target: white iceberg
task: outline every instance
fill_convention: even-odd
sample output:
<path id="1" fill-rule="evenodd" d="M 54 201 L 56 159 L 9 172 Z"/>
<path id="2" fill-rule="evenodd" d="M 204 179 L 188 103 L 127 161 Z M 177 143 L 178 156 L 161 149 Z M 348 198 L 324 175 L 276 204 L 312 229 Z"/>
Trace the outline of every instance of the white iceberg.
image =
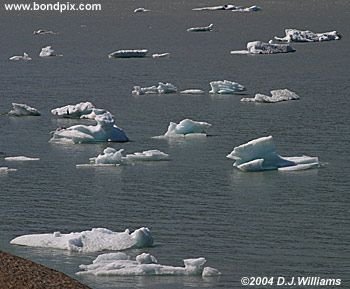
<path id="1" fill-rule="evenodd" d="M 188 32 L 208 32 L 213 30 L 214 25 L 212 24 L 209 25 L 204 27 L 192 27 L 187 29 Z"/>
<path id="2" fill-rule="evenodd" d="M 51 112 L 53 115 L 65 118 L 80 118 L 95 119 L 97 115 L 100 115 L 106 113 L 107 111 L 103 109 L 98 109 L 90 102 L 83 102 L 73 105 L 68 105 L 61 107 L 56 108 L 51 110 Z"/>
<path id="3" fill-rule="evenodd" d="M 120 50 L 113 52 L 109 54 L 108 55 L 109 58 L 141 58 L 146 56 L 148 52 L 148 50 L 144 49 L 136 49 L 134 50 Z"/>
<path id="4" fill-rule="evenodd" d="M 9 172 L 13 172 L 18 170 L 16 169 L 14 169 L 6 167 L 0 167 L 0 174 L 7 174 Z"/>
<path id="5" fill-rule="evenodd" d="M 33 34 L 35 35 L 39 35 L 54 34 L 59 34 L 56 32 L 54 32 L 50 30 L 40 29 L 33 31 Z"/>
<path id="6" fill-rule="evenodd" d="M 158 161 L 169 160 L 169 155 L 165 153 L 158 150 L 145 150 L 147 151 L 140 152 L 136 152 L 132 154 L 128 154 L 122 159 L 130 162 L 139 161 Z"/>
<path id="7" fill-rule="evenodd" d="M 188 119 L 184 119 L 178 123 L 170 122 L 167 131 L 164 135 L 156 137 L 154 138 L 162 138 L 183 137 L 195 137 L 193 138 L 200 137 L 206 137 L 207 135 L 207 131 L 212 125 L 206 122 L 192 121 L 194 120 Z"/>
<path id="8" fill-rule="evenodd" d="M 40 158 L 36 158 L 23 156 L 15 156 L 11 157 L 5 157 L 4 160 L 7 161 L 17 161 L 21 162 L 26 161 L 36 161 L 40 160 Z"/>
<path id="9" fill-rule="evenodd" d="M 268 136 L 252 140 L 235 148 L 227 157 L 228 158 L 235 160 L 234 167 L 237 167 L 239 170 L 248 172 L 270 170 L 275 170 L 283 168 L 287 170 L 296 170 L 303 169 L 321 167 L 317 157 L 304 156 L 296 157 L 281 157 L 276 151 L 272 136 Z"/>
<path id="10" fill-rule="evenodd" d="M 229 53 L 234 54 L 273 54 L 282 53 L 295 52 L 295 49 L 288 44 L 279 44 L 267 43 L 260 41 L 255 41 L 251 42 L 247 42 L 247 50 L 242 50 L 232 51 Z"/>
<path id="11" fill-rule="evenodd" d="M 209 93 L 218 94 L 231 94 L 240 93 L 246 90 L 246 88 L 242 85 L 236 82 L 228 81 L 229 80 L 225 80 L 223 81 L 214 81 L 210 82 L 211 89 L 209 92 Z"/>
<path id="12" fill-rule="evenodd" d="M 99 255 L 90 265 L 80 265 L 79 267 L 82 271 L 75 273 L 79 275 L 88 274 L 99 276 L 155 276 L 153 275 L 162 276 L 201 276 L 205 277 L 210 276 L 217 276 L 221 274 L 218 270 L 210 267 L 204 267 L 206 259 L 202 257 L 201 258 L 185 259 L 183 260 L 185 267 L 178 267 L 158 264 L 157 258 L 147 253 L 143 253 L 137 256 L 135 260 L 131 260 L 129 256 L 121 252 L 117 253 L 111 253 Z"/>
<path id="13" fill-rule="evenodd" d="M 12 104 L 12 111 L 11 109 L 8 113 L 8 115 L 13 116 L 39 116 L 41 115 L 39 111 L 36 109 L 25 104 L 13 103 Z"/>
<path id="14" fill-rule="evenodd" d="M 94 228 L 90 230 L 79 232 L 74 232 L 67 234 L 63 234 L 59 232 L 44 234 L 35 234 L 19 236 L 9 242 L 12 244 L 27 246 L 60 249 L 78 252 L 95 252 L 107 250 L 118 251 L 133 248 L 139 248 L 148 247 L 153 245 L 153 238 L 149 229 L 145 227 L 142 227 L 131 233 L 128 229 L 123 232 L 114 232 L 105 228 Z"/>
<path id="15" fill-rule="evenodd" d="M 300 98 L 296 93 L 287 89 L 279 89 L 277 90 L 272 90 L 271 92 L 271 96 L 269 96 L 262 94 L 256 94 L 254 98 L 242 98 L 241 101 L 243 102 L 247 102 L 268 103 L 274 103 L 291 100 L 299 100 Z"/>
<path id="16" fill-rule="evenodd" d="M 62 54 L 58 54 L 53 50 L 51 46 L 45 46 L 47 47 L 43 47 L 39 55 L 41 57 L 50 57 L 59 56 L 63 56 Z"/>
<path id="17" fill-rule="evenodd" d="M 170 55 L 170 53 L 154 53 L 153 55 L 152 53 L 152 58 L 163 58 L 171 56 Z"/>
<path id="18" fill-rule="evenodd" d="M 9 58 L 9 60 L 14 61 L 20 61 L 18 60 L 29 61 L 33 59 L 30 57 L 29 56 L 27 53 L 23 53 L 23 56 L 13 56 Z"/>
<path id="19" fill-rule="evenodd" d="M 134 11 L 134 13 L 144 12 L 148 12 L 151 11 L 151 10 L 141 7 L 140 8 L 136 8 Z"/>
<path id="20" fill-rule="evenodd" d="M 237 6 L 230 4 L 227 4 L 223 5 L 213 6 L 205 7 L 195 8 L 191 10 L 198 11 L 208 11 L 225 10 L 232 10 L 237 9 Z"/>
<path id="21" fill-rule="evenodd" d="M 177 87 L 174 85 L 170 83 L 166 83 L 160 82 L 159 81 L 158 86 L 145 87 L 143 88 L 140 86 L 134 86 L 133 91 L 132 89 L 132 94 L 136 95 L 153 94 L 159 94 L 176 93 L 177 91 Z"/>
<path id="22" fill-rule="evenodd" d="M 112 115 L 108 112 L 104 113 L 104 114 L 96 116 L 95 120 L 98 124 L 89 126 L 85 125 L 76 125 L 66 128 L 60 128 L 53 132 L 53 135 L 50 142 L 67 143 L 81 143 L 104 142 L 128 142 L 128 137 L 122 129 L 115 125 L 115 121 Z"/>
<path id="23" fill-rule="evenodd" d="M 179 92 L 182 94 L 204 94 L 205 92 L 203 90 L 197 89 L 187 89 Z"/>
<path id="24" fill-rule="evenodd" d="M 317 42 L 334 40 L 338 40 L 342 38 L 341 34 L 339 32 L 335 31 L 320 33 L 315 33 L 311 31 L 307 30 L 304 31 L 295 29 L 285 29 L 285 37 L 279 37 L 275 36 L 274 39 L 279 41 L 288 42 Z"/>
<path id="25" fill-rule="evenodd" d="M 262 9 L 262 8 L 256 5 L 252 5 L 254 6 L 246 7 L 237 6 L 236 9 L 232 9 L 233 12 L 254 12 L 261 11 Z"/>

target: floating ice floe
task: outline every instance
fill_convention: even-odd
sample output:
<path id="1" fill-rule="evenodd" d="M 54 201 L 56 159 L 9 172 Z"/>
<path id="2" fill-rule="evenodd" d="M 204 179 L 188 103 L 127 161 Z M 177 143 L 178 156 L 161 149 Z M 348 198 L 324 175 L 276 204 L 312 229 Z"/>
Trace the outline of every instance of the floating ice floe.
<path id="1" fill-rule="evenodd" d="M 233 51 L 229 52 L 232 54 L 273 54 L 282 53 L 295 52 L 295 49 L 288 44 L 279 44 L 267 43 L 260 41 L 255 41 L 251 42 L 247 42 L 247 50 L 243 50 Z"/>
<path id="2" fill-rule="evenodd" d="M 203 90 L 197 89 L 187 89 L 179 92 L 182 94 L 204 94 L 205 92 Z"/>
<path id="3" fill-rule="evenodd" d="M 29 56 L 27 53 L 23 53 L 23 56 L 13 56 L 9 58 L 9 60 L 14 61 L 18 61 L 22 60 L 25 61 L 29 61 L 33 59 L 30 57 Z"/>
<path id="4" fill-rule="evenodd" d="M 162 58 L 170 56 L 170 53 L 154 53 L 156 54 L 152 54 L 152 58 Z"/>
<path id="5" fill-rule="evenodd" d="M 51 110 L 51 112 L 53 115 L 65 118 L 80 118 L 95 119 L 97 115 L 100 115 L 106 113 L 107 111 L 103 109 L 98 109 L 90 102 L 83 102 L 73 105 L 68 105 L 61 107 L 56 108 Z"/>
<path id="6" fill-rule="evenodd" d="M 53 50 L 51 46 L 45 46 L 47 47 L 43 47 L 39 55 L 41 57 L 50 57 L 59 56 L 63 56 L 62 54 L 58 54 Z"/>
<path id="7" fill-rule="evenodd" d="M 54 132 L 50 142 L 67 143 L 81 143 L 104 142 L 127 142 L 128 138 L 125 133 L 122 129 L 115 125 L 115 121 L 112 115 L 108 112 L 100 115 L 95 116 L 96 125 L 76 125 L 66 128 L 59 128 Z"/>
<path id="8" fill-rule="evenodd" d="M 6 167 L 0 167 L 0 174 L 7 174 L 9 172 L 13 172 L 18 170 L 16 169 L 14 169 Z"/>
<path id="9" fill-rule="evenodd" d="M 57 34 L 57 32 L 54 32 L 50 30 L 41 29 L 33 31 L 33 34 L 36 35 L 40 35 L 53 34 Z"/>
<path id="10" fill-rule="evenodd" d="M 184 119 L 178 123 L 170 122 L 167 131 L 164 135 L 155 137 L 156 138 L 163 138 L 184 137 L 188 138 L 191 137 L 195 138 L 198 137 L 206 137 L 207 135 L 207 131 L 212 125 L 206 122 L 202 122 L 194 121 L 190 119 Z"/>
<path id="11" fill-rule="evenodd" d="M 223 81 L 214 81 L 210 82 L 211 89 L 209 92 L 209 93 L 218 94 L 233 94 L 240 93 L 246 90 L 246 88 L 242 85 L 236 82 L 228 81 L 229 80 L 225 80 Z"/>
<path id="12" fill-rule="evenodd" d="M 125 160 L 128 162 L 143 161 L 158 161 L 169 160 L 169 155 L 165 153 L 158 150 L 145 150 L 147 151 L 140 152 L 136 152 L 132 154 L 128 154 L 122 159 Z"/>
<path id="13" fill-rule="evenodd" d="M 36 161 L 40 160 L 40 158 L 36 158 L 23 156 L 15 156 L 11 157 L 5 157 L 4 160 L 7 161 L 20 161 L 18 162 L 27 161 Z"/>
<path id="14" fill-rule="evenodd" d="M 151 276 L 155 275 L 160 276 L 167 276 L 171 275 L 178 276 L 201 276 L 205 277 L 212 276 L 217 276 L 221 274 L 217 269 L 209 267 L 203 267 L 207 260 L 204 258 L 183 259 L 184 267 L 178 267 L 158 264 L 157 258 L 147 253 L 143 253 L 137 256 L 135 260 L 131 260 L 130 256 L 119 251 L 118 253 L 110 253 L 99 255 L 90 265 L 80 265 L 79 267 L 82 271 L 75 273 L 79 275 L 88 274 L 99 276 Z"/>
<path id="15" fill-rule="evenodd" d="M 241 101 L 243 102 L 247 102 L 268 103 L 274 103 L 291 100 L 299 100 L 300 98 L 296 93 L 291 91 L 287 89 L 280 89 L 276 90 L 272 90 L 271 92 L 271 96 L 269 96 L 262 94 L 256 94 L 254 98 L 242 98 Z"/>
<path id="16" fill-rule="evenodd" d="M 277 169 L 283 171 L 289 170 L 290 171 L 302 170 L 320 167 L 320 163 L 317 157 L 304 156 L 296 157 L 281 157 L 276 151 L 272 136 L 264 137 L 253 140 L 234 148 L 234 150 L 226 157 L 235 160 L 234 167 L 237 167 L 239 170 L 249 172 L 256 171 L 273 170 Z"/>
<path id="17" fill-rule="evenodd" d="M 341 34 L 339 32 L 335 31 L 320 33 L 316 33 L 307 30 L 305 31 L 294 29 L 285 29 L 285 32 L 286 36 L 281 38 L 276 36 L 274 38 L 275 40 L 287 42 L 317 42 L 334 40 L 338 40 L 342 38 Z"/>
<path id="18" fill-rule="evenodd" d="M 254 5 L 249 7 L 236 6 L 231 4 L 225 4 L 227 5 L 223 5 L 207 7 L 195 8 L 191 10 L 198 11 L 211 11 L 224 10 L 228 10 L 236 12 L 254 12 L 262 10 L 262 8 L 258 6 Z"/>
<path id="19" fill-rule="evenodd" d="M 261 11 L 262 9 L 262 8 L 256 5 L 255 5 L 248 7 L 244 7 L 238 6 L 234 9 L 231 10 L 234 12 L 254 12 Z"/>
<path id="20" fill-rule="evenodd" d="M 39 116 L 41 115 L 39 111 L 36 109 L 25 104 L 13 103 L 12 104 L 12 111 L 11 109 L 8 113 L 8 115 L 13 116 Z"/>
<path id="21" fill-rule="evenodd" d="M 209 25 L 204 27 L 196 27 L 188 28 L 187 31 L 190 32 L 208 32 L 213 30 L 214 25 L 212 24 Z"/>
<path id="22" fill-rule="evenodd" d="M 79 232 L 74 232 L 67 234 L 63 234 L 59 232 L 44 234 L 35 234 L 19 236 L 10 241 L 11 244 L 22 245 L 24 246 L 60 249 L 79 252 L 96 252 L 106 250 L 118 251 L 133 248 L 139 248 L 148 247 L 153 245 L 153 238 L 150 230 L 146 227 L 142 227 L 131 233 L 128 229 L 123 232 L 114 232 L 105 228 L 94 228 L 90 230 Z"/>
<path id="23" fill-rule="evenodd" d="M 152 11 L 150 10 L 145 8 L 139 7 L 141 8 L 136 8 L 134 11 L 134 13 L 147 12 Z"/>
<path id="24" fill-rule="evenodd" d="M 139 86 L 134 86 L 132 93 L 132 94 L 136 95 L 153 94 L 162 94 L 173 93 L 177 92 L 177 87 L 170 83 L 166 83 L 160 82 L 159 81 L 158 86 L 145 87 L 143 88 Z"/>
<path id="25" fill-rule="evenodd" d="M 146 56 L 148 52 L 148 50 L 144 49 L 136 49 L 134 50 L 120 50 L 113 52 L 109 54 L 108 55 L 109 58 L 141 58 Z"/>

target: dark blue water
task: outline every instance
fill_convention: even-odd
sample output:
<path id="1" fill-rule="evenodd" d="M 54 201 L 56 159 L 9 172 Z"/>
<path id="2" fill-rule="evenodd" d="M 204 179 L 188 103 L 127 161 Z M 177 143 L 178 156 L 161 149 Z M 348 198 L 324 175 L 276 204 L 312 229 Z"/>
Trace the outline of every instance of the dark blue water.
<path id="1" fill-rule="evenodd" d="M 190 1 L 101 1 L 104 11 L 88 14 L 22 13 L 18 14 L 1 11 L 0 82 L 0 112 L 9 112 L 12 102 L 26 103 L 42 111 L 42 117 L 17 118 L 0 116 L 0 150 L 7 155 L 23 155 L 41 157 L 40 162 L 8 163 L 0 158 L 0 166 L 10 166 L 19 170 L 0 176 L 0 248 L 75 276 L 79 264 L 91 262 L 98 254 L 79 254 L 53 250 L 12 246 L 9 241 L 20 234 L 81 231 L 95 227 L 105 227 L 117 232 L 147 226 L 152 230 L 156 245 L 148 250 L 127 250 L 132 257 L 143 251 L 151 252 L 161 264 L 181 265 L 184 258 L 205 256 L 208 264 L 222 271 L 222 277 L 207 280 L 197 277 L 97 277 L 80 276 L 79 280 L 95 289 L 121 288 L 239 288 L 242 276 L 314 276 L 343 279 L 341 289 L 349 286 L 349 175 L 350 168 L 348 160 L 350 135 L 348 119 L 349 63 L 349 1 L 240 1 L 234 4 L 250 5 L 257 4 L 264 8 L 262 12 L 242 14 L 227 11 L 205 12 L 190 11 L 195 7 L 225 4 L 220 2 L 194 0 Z M 48 143 L 50 130 L 82 122 L 73 120 L 59 120 L 50 115 L 50 108 L 88 100 L 114 113 L 118 125 L 124 129 L 132 141 L 124 144 L 61 145 Z M 232 167 L 232 161 L 224 158 L 235 146 L 264 135 L 273 135 L 279 152 L 287 157 L 305 154 L 319 157 L 327 165 L 322 169 L 291 173 L 268 172 L 243 174 Z M 258 105 L 240 102 L 241 96 L 185 96 L 178 94 L 133 97 L 131 91 L 134 85 L 149 86 L 161 81 L 171 82 L 180 89 L 197 88 L 209 91 L 209 81 L 225 79 L 236 81 L 246 86 L 248 96 L 285 87 L 298 93 L 301 100 L 271 105 Z M 271 39 L 275 35 L 283 35 L 285 28 L 309 29 L 318 32 L 337 30 L 343 34 L 343 40 L 321 43 L 293 44 L 297 51 L 292 54 L 264 56 L 233 56 L 228 52 L 245 48 L 247 41 Z M 98 154 L 107 146 L 132 152 L 155 148 L 170 154 L 172 161 L 121 167 L 116 169 L 80 170 L 74 166 Z M 186 117 L 212 123 L 211 137 L 199 140 L 171 141 L 150 138 L 165 132 L 170 121 L 178 122 Z M 111 60 L 106 55 L 117 49 L 147 48 L 152 53 L 171 52 L 170 59 L 143 59 Z M 50 44 L 63 58 L 39 59 L 40 48 Z M 212 33 L 188 33 L 185 29 L 195 26 L 205 26 L 212 23 L 216 26 Z M 34 58 L 32 62 L 9 62 L 8 57 L 25 52 Z M 33 36 L 32 31 L 41 28 L 59 31 L 59 35 Z M 133 14 L 133 9 L 143 6 L 153 11 L 145 14 Z"/>

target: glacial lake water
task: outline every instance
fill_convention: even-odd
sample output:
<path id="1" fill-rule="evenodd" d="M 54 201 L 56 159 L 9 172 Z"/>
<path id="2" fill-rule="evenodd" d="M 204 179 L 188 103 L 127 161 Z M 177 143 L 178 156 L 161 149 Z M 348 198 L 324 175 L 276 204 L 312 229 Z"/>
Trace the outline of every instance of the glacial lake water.
<path id="1" fill-rule="evenodd" d="M 40 157 L 39 162 L 9 163 L 0 158 L 0 166 L 9 166 L 18 170 L 0 176 L 0 249 L 36 261 L 72 276 L 95 289 L 134 288 L 241 288 L 240 279 L 244 276 L 313 276 L 342 279 L 342 288 L 349 287 L 350 234 L 349 129 L 349 21 L 350 1 L 296 0 L 237 1 L 236 5 L 259 5 L 264 9 L 256 13 L 235 13 L 228 11 L 198 12 L 191 8 L 224 4 L 206 0 L 174 1 L 101 1 L 104 11 L 89 14 L 25 13 L 7 13 L 1 9 L 0 82 L 0 111 L 4 113 L 10 110 L 12 102 L 25 103 L 40 109 L 42 116 L 18 118 L 0 115 L 0 151 L 6 155 L 22 155 Z M 208 265 L 222 271 L 220 278 L 182 277 L 100 277 L 76 276 L 78 265 L 90 263 L 99 253 L 81 254 L 55 250 L 14 246 L 8 243 L 18 235 L 59 231 L 66 233 L 104 227 L 116 231 L 132 230 L 144 226 L 150 227 L 156 246 L 142 250 L 126 250 L 132 257 L 144 251 L 153 254 L 161 264 L 182 266 L 182 259 L 204 256 Z M 131 139 L 129 143 L 62 145 L 49 143 L 50 133 L 58 127 L 90 122 L 57 119 L 50 114 L 51 108 L 89 100 L 98 107 L 107 109 L 114 114 L 118 125 L 123 128 Z M 290 173 L 272 172 L 244 173 L 236 170 L 225 156 L 236 146 L 258 137 L 273 135 L 279 154 L 287 156 L 307 155 L 318 156 L 326 166 L 320 169 Z M 301 100 L 275 104 L 240 103 L 241 96 L 198 95 L 194 96 L 180 94 L 133 96 L 131 92 L 133 85 L 150 86 L 160 81 L 174 83 L 179 89 L 198 88 L 209 92 L 209 81 L 226 79 L 236 81 L 247 87 L 247 97 L 259 92 L 267 94 L 271 89 L 288 88 L 300 94 Z M 275 35 L 283 36 L 285 28 L 308 29 L 317 32 L 336 30 L 343 34 L 343 40 L 318 43 L 294 43 L 297 52 L 288 54 L 247 56 L 230 54 L 231 50 L 245 49 L 247 41 L 271 39 Z M 149 149 L 158 149 L 170 154 L 171 161 L 101 169 L 76 169 L 75 164 L 84 163 L 108 146 L 118 149 L 124 148 L 127 153 Z M 211 122 L 210 137 L 198 140 L 161 140 L 150 138 L 164 133 L 170 121 L 177 122 L 185 118 Z M 169 59 L 108 59 L 107 54 L 115 50 L 145 48 L 152 53 L 171 52 Z M 38 57 L 41 47 L 50 45 L 64 57 L 44 59 Z M 188 33 L 185 29 L 195 26 L 205 26 L 214 23 L 214 31 L 209 33 Z M 9 62 L 8 57 L 28 52 L 33 62 Z M 58 35 L 33 36 L 31 32 L 40 28 L 58 31 Z M 134 14 L 133 10 L 138 7 L 150 8 L 151 12 Z"/>

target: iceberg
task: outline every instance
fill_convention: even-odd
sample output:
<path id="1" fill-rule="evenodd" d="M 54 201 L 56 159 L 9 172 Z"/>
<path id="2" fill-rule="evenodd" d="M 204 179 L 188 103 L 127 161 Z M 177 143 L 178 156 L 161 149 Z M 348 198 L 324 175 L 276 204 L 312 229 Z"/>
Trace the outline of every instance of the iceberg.
<path id="1" fill-rule="evenodd" d="M 21 161 L 19 162 L 26 161 L 36 161 L 40 160 L 40 158 L 36 158 L 23 156 L 15 156 L 11 157 L 5 157 L 4 160 L 7 161 Z"/>
<path id="2" fill-rule="evenodd" d="M 291 100 L 299 100 L 300 98 L 296 93 L 287 89 L 279 89 L 277 90 L 272 90 L 271 92 L 271 96 L 269 96 L 262 94 L 256 94 L 254 98 L 242 98 L 241 101 L 243 102 L 247 102 L 268 103 L 274 103 Z"/>
<path id="3" fill-rule="evenodd" d="M 68 105 L 61 107 L 56 108 L 51 110 L 51 112 L 53 115 L 65 118 L 80 118 L 95 119 L 97 115 L 101 115 L 107 112 L 106 110 L 102 109 L 98 109 L 90 102 L 83 102 L 73 105 Z"/>
<path id="4" fill-rule="evenodd" d="M 18 170 L 16 169 L 14 169 L 6 167 L 0 167 L 0 174 L 7 174 L 9 172 L 13 172 Z"/>
<path id="5" fill-rule="evenodd" d="M 136 152 L 132 154 L 127 154 L 125 158 L 124 156 L 124 160 L 131 162 L 140 161 L 158 161 L 169 160 L 169 155 L 165 153 L 158 150 L 145 150 L 147 151 L 140 152 Z"/>
<path id="6" fill-rule="evenodd" d="M 33 31 L 33 34 L 35 35 L 39 35 L 54 34 L 59 34 L 56 32 L 54 32 L 50 30 L 41 29 Z"/>
<path id="7" fill-rule="evenodd" d="M 272 136 L 268 136 L 252 140 L 235 148 L 231 153 L 227 155 L 227 158 L 235 160 L 233 166 L 242 171 L 248 172 L 283 169 L 288 170 L 295 170 L 321 167 L 317 157 L 304 156 L 296 157 L 281 157 L 276 151 Z"/>
<path id="8" fill-rule="evenodd" d="M 203 90 L 197 89 L 187 89 L 179 92 L 182 94 L 204 94 L 205 92 Z"/>
<path id="9" fill-rule="evenodd" d="M 134 13 L 145 12 L 151 11 L 151 10 L 140 7 L 141 8 L 136 8 L 134 11 Z"/>
<path id="10" fill-rule="evenodd" d="M 96 125 L 76 125 L 66 128 L 59 128 L 54 132 L 50 142 L 67 143 L 81 143 L 104 142 L 126 142 L 129 140 L 126 134 L 122 129 L 115 125 L 115 121 L 112 115 L 108 112 L 101 115 L 98 115 L 95 117 Z"/>
<path id="11" fill-rule="evenodd" d="M 240 93 L 246 90 L 246 88 L 242 85 L 238 83 L 226 80 L 222 81 L 214 81 L 210 82 L 211 89 L 209 92 L 209 93 L 218 94 L 231 94 Z"/>
<path id="12" fill-rule="evenodd" d="M 113 52 L 109 54 L 108 55 L 109 58 L 141 58 L 146 56 L 148 52 L 148 50 L 144 49 L 137 49 L 135 50 L 120 50 Z"/>
<path id="13" fill-rule="evenodd" d="M 317 42 L 335 40 L 340 40 L 342 37 L 340 33 L 336 31 L 327 32 L 321 33 L 315 33 L 311 31 L 307 30 L 304 31 L 295 29 L 285 29 L 285 37 L 279 37 L 275 36 L 274 39 L 279 41 L 288 42 Z"/>
<path id="14" fill-rule="evenodd" d="M 64 56 L 61 54 L 56 54 L 56 53 L 52 48 L 51 46 L 45 46 L 47 47 L 43 47 L 39 55 L 41 57 L 49 57 L 60 56 Z"/>
<path id="15" fill-rule="evenodd" d="M 9 58 L 9 60 L 14 61 L 20 61 L 18 60 L 29 61 L 33 59 L 30 57 L 29 56 L 27 53 L 23 53 L 23 56 L 13 56 Z"/>
<path id="16" fill-rule="evenodd" d="M 210 25 L 203 27 L 196 27 L 188 28 L 187 31 L 190 32 L 208 32 L 213 30 L 213 26 L 215 25 L 211 24 Z"/>
<path id="17" fill-rule="evenodd" d="M 178 123 L 170 122 L 167 132 L 163 135 L 155 138 L 162 138 L 183 137 L 205 137 L 207 136 L 207 132 L 206 132 L 212 125 L 206 122 L 202 122 L 194 121 L 190 119 L 184 119 Z"/>
<path id="18" fill-rule="evenodd" d="M 141 248 L 148 247 L 153 245 L 153 238 L 149 229 L 145 227 L 142 227 L 131 233 L 128 229 L 123 232 L 114 232 L 105 228 L 94 228 L 90 230 L 79 232 L 74 232 L 67 234 L 63 234 L 58 232 L 43 234 L 34 234 L 19 236 L 10 241 L 11 244 L 34 247 L 52 248 L 72 251 L 77 252 L 95 252 L 107 250 L 118 251 L 133 248 Z"/>
<path id="19" fill-rule="evenodd" d="M 205 277 L 210 276 L 217 276 L 221 274 L 218 270 L 210 267 L 203 267 L 207 260 L 204 258 L 183 259 L 184 267 L 178 267 L 158 264 L 157 258 L 148 253 L 143 253 L 139 255 L 133 261 L 127 254 L 120 252 L 116 253 L 110 253 L 99 255 L 90 265 L 80 265 L 79 267 L 82 271 L 75 273 L 79 275 L 89 274 L 97 276 L 176 276 L 201 276 Z"/>
<path id="20" fill-rule="evenodd" d="M 160 82 L 159 81 L 158 86 L 145 87 L 143 88 L 140 86 L 134 86 L 133 91 L 132 89 L 132 94 L 136 95 L 153 94 L 159 94 L 176 93 L 177 91 L 177 87 L 170 83 L 166 83 Z"/>
<path id="21" fill-rule="evenodd" d="M 11 109 L 8 113 L 8 115 L 13 116 L 39 116 L 41 115 L 39 111 L 36 109 L 25 104 L 13 103 L 12 104 L 12 111 Z"/>
<path id="22" fill-rule="evenodd" d="M 162 58 L 170 56 L 170 53 L 154 53 L 156 54 L 152 54 L 152 58 Z"/>
<path id="23" fill-rule="evenodd" d="M 267 43 L 260 41 L 255 41 L 251 42 L 247 42 L 247 50 L 242 50 L 232 51 L 229 53 L 234 54 L 273 54 L 282 53 L 295 52 L 295 49 L 288 44 L 279 44 Z"/>

